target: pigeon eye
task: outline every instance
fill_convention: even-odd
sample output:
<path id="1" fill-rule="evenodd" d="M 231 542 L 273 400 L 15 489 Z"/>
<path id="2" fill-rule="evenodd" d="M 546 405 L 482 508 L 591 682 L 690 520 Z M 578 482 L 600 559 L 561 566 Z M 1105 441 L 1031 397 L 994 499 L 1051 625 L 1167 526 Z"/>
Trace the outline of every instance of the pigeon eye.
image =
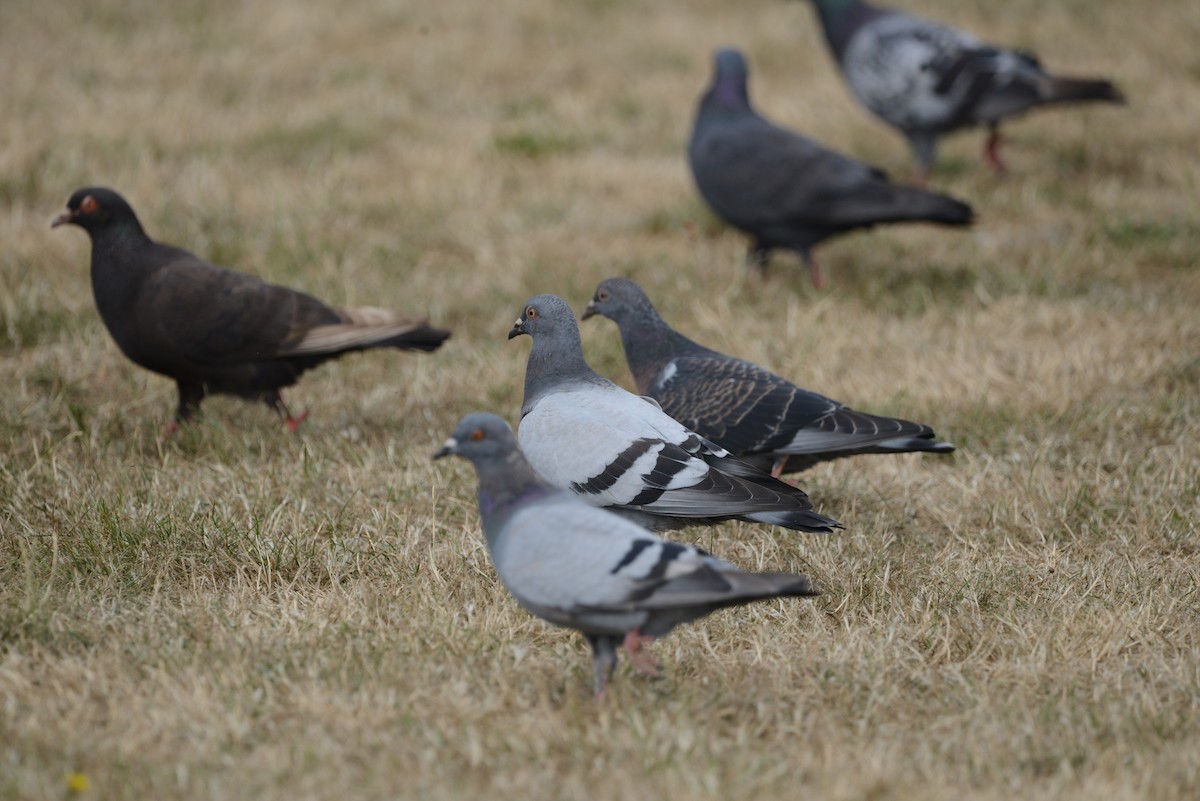
<path id="1" fill-rule="evenodd" d="M 609 295 L 608 290 L 602 290 L 597 293 L 597 298 L 602 302 L 608 301 Z"/>
<path id="2" fill-rule="evenodd" d="M 526 309 L 525 313 L 526 319 L 532 319 L 538 317 L 538 310 L 534 307 L 531 306 Z"/>
<path id="3" fill-rule="evenodd" d="M 89 195 L 81 200 L 80 208 L 82 212 L 90 214 L 98 210 L 99 204 L 93 196 Z"/>
<path id="4" fill-rule="evenodd" d="M 482 441 L 485 437 L 485 432 L 481 429 L 477 429 L 472 432 L 471 437 L 472 441 Z"/>

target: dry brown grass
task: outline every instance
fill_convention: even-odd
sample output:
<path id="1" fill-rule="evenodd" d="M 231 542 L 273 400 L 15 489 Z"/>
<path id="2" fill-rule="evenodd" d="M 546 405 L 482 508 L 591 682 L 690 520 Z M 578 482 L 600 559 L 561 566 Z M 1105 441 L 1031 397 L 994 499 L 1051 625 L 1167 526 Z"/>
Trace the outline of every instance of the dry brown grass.
<path id="1" fill-rule="evenodd" d="M 1037 48 L 1054 67 L 1117 76 L 1131 107 L 1044 113 L 1010 126 L 1012 177 L 998 181 L 978 163 L 979 135 L 948 140 L 937 185 L 974 201 L 982 218 L 971 233 L 915 228 L 851 236 L 824 248 L 833 288 L 821 295 L 785 256 L 763 283 L 742 272 L 743 239 L 714 225 L 691 190 L 682 151 L 713 46 L 732 42 L 749 52 L 756 103 L 770 116 L 906 175 L 905 145 L 855 107 L 833 73 L 806 4 L 697 1 L 235 3 L 70 0 L 0 5 L 0 51 L 5 54 L 0 160 L 0 688 L 0 799 L 63 798 L 74 770 L 89 778 L 88 798 L 171 798 L 1194 798 L 1200 785 L 1200 608 L 1196 522 L 1200 509 L 1200 209 L 1199 5 L 1192 1 L 907 2 L 1005 41 Z M 579 307 L 609 274 L 637 277 L 678 327 L 861 408 L 925 419 L 962 448 L 954 458 L 859 459 L 817 469 L 806 482 L 819 507 L 848 524 L 844 535 L 823 539 L 741 524 L 692 533 L 705 546 L 746 566 L 805 570 L 829 587 L 822 599 L 726 612 L 660 643 L 669 679 L 649 684 L 623 671 L 609 704 L 593 705 L 581 643 L 524 615 L 497 585 L 478 534 L 469 467 L 427 460 L 461 414 L 482 408 L 515 418 L 527 345 L 503 337 L 526 296 L 553 290 Z M 317 370 L 289 397 L 314 412 L 300 436 L 289 436 L 265 408 L 215 399 L 199 423 L 166 442 L 157 435 L 173 404 L 173 386 L 126 363 L 101 327 L 89 292 L 85 236 L 46 227 L 76 186 L 111 184 L 134 202 L 151 234 L 230 265 L 337 300 L 425 311 L 457 332 L 433 357 L 369 353 Z M 612 325 L 585 323 L 585 348 L 600 371 L 629 383 Z"/>

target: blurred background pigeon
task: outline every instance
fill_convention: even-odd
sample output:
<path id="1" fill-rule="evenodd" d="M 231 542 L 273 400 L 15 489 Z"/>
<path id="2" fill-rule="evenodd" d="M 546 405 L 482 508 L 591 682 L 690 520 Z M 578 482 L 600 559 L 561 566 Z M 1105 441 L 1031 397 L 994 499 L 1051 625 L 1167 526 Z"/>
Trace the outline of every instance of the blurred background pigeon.
<path id="1" fill-rule="evenodd" d="M 869 110 L 906 136 L 918 164 L 918 178 L 923 184 L 934 164 L 938 137 L 953 130 L 985 124 L 989 131 L 984 150 L 985 159 L 997 172 L 1005 169 L 999 154 L 999 122 L 1038 106 L 1082 102 L 1124 102 L 1121 94 L 1108 79 L 1058 77 L 1047 72 L 1032 53 L 990 45 L 961 30 L 892 9 L 876 7 L 860 0 L 813 0 L 830 49 L 854 95 Z"/>
<path id="2" fill-rule="evenodd" d="M 773 247 L 795 250 L 810 268 L 815 286 L 824 286 L 824 277 L 812 249 L 825 238 L 882 223 L 921 221 L 960 226 L 972 223 L 973 209 L 958 200 L 910 186 L 894 185 L 881 170 L 830 150 L 805 137 L 772 124 L 754 111 L 748 100 L 746 60 L 739 51 L 728 49 L 716 52 L 714 81 L 701 100 L 689 147 L 689 162 L 698 190 L 720 219 L 752 236 L 748 261 L 763 268 Z"/>

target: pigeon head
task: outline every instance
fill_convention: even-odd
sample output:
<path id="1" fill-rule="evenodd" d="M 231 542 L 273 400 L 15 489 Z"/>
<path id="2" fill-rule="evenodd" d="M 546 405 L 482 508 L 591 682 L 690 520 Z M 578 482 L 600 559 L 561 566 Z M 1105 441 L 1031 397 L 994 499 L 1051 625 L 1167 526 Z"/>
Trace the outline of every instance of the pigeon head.
<path id="1" fill-rule="evenodd" d="M 600 315 L 620 324 L 624 320 L 659 318 L 655 308 L 640 286 L 626 278 L 614 277 L 603 281 L 598 286 L 593 297 L 581 315 L 581 319 L 585 320 L 595 315 Z"/>
<path id="2" fill-rule="evenodd" d="M 476 412 L 462 418 L 450 437 L 432 458 L 436 460 L 451 455 L 461 456 L 473 464 L 479 480 L 478 499 L 485 535 L 491 545 L 501 530 L 504 517 L 516 506 L 527 500 L 556 492 L 539 477 L 523 455 L 511 427 L 496 414 Z"/>
<path id="3" fill-rule="evenodd" d="M 141 231 L 141 227 L 133 210 L 126 200 L 113 190 L 100 187 L 87 187 L 76 190 L 69 198 L 66 209 L 55 217 L 50 224 L 52 228 L 68 223 L 78 225 L 91 234 L 111 226 L 131 224 Z"/>
<path id="4" fill-rule="evenodd" d="M 454 430 L 451 436 L 433 456 L 434 460 L 453 455 L 464 457 L 477 465 L 484 462 L 503 462 L 518 449 L 516 439 L 509 425 L 501 417 L 490 413 L 476 412 L 463 417 Z"/>
<path id="5" fill-rule="evenodd" d="M 530 335 L 536 340 L 540 338 L 557 339 L 564 336 L 570 338 L 573 330 L 575 339 L 578 339 L 578 326 L 570 306 L 560 297 L 550 294 L 543 294 L 534 297 L 527 301 L 522 312 L 508 334 L 508 340 L 524 334 Z"/>
<path id="6" fill-rule="evenodd" d="M 533 340 L 526 368 L 524 401 L 521 416 L 527 414 L 537 400 L 545 394 L 580 381 L 595 384 L 608 384 L 607 380 L 600 377 L 588 366 L 584 357 L 578 324 L 570 307 L 561 297 L 543 293 L 528 300 L 508 335 L 509 340 L 526 333 Z"/>
<path id="7" fill-rule="evenodd" d="M 717 108 L 733 110 L 741 110 L 749 107 L 747 84 L 748 68 L 745 58 L 741 52 L 735 49 L 727 48 L 718 50 L 714 54 L 714 81 L 703 99 L 703 106 L 707 108 Z"/>

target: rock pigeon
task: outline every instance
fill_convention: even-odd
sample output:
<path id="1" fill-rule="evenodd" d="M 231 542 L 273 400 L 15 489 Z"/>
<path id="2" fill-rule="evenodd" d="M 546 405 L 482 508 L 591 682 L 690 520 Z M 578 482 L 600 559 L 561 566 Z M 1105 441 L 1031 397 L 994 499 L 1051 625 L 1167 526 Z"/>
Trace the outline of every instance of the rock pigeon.
<path id="1" fill-rule="evenodd" d="M 815 286 L 821 287 L 825 282 L 812 248 L 828 237 L 881 223 L 920 221 L 963 226 L 973 221 L 973 209 L 958 200 L 914 187 L 893 184 L 881 170 L 827 149 L 809 139 L 775 125 L 758 115 L 748 102 L 747 65 L 741 52 L 727 49 L 716 52 L 714 82 L 701 99 L 689 147 L 689 162 L 698 191 L 721 219 L 753 236 L 748 261 L 764 268 L 771 248 L 787 248 L 796 251 L 810 267 Z"/>
<path id="2" fill-rule="evenodd" d="M 778 525 L 801 531 L 830 532 L 841 524 L 812 511 L 812 504 L 801 490 L 767 475 L 693 433 L 662 411 L 656 402 L 631 394 L 594 372 L 585 362 L 576 318 L 566 302 L 554 295 L 539 295 L 528 301 L 508 336 L 530 335 L 533 340 L 527 366 L 519 440 L 528 460 L 545 479 L 558 488 L 569 489 L 595 506 L 610 507 L 648 528 L 659 530 L 735 518 Z"/>
<path id="3" fill-rule="evenodd" d="M 896 10 L 876 7 L 860 0 L 813 0 L 830 49 L 855 96 L 868 110 L 904 133 L 917 159 L 919 180 L 923 182 L 934 164 L 938 137 L 956 129 L 978 125 L 990 128 L 983 155 L 997 172 L 1005 169 L 999 153 L 999 122 L 1036 106 L 1091 101 L 1124 103 L 1121 93 L 1107 80 L 1057 77 L 1046 72 L 1033 54 L 990 45 L 963 31 Z"/>
<path id="4" fill-rule="evenodd" d="M 591 505 L 540 478 L 523 455 L 509 426 L 495 414 L 475 413 L 464 417 L 434 459 L 456 454 L 472 461 L 478 476 L 478 505 L 489 553 L 500 580 L 524 609 L 550 623 L 582 632 L 592 649 L 595 696 L 602 697 L 617 663 L 617 646 L 624 644 L 633 665 L 644 673 L 657 674 L 657 663 L 642 647 L 681 624 L 702 618 L 719 609 L 768 598 L 817 595 L 817 589 L 801 574 L 745 572 L 692 546 L 666 541 L 614 513 Z"/>
<path id="5" fill-rule="evenodd" d="M 293 432 L 308 414 L 292 417 L 281 396 L 280 389 L 295 384 L 304 371 L 347 352 L 382 347 L 435 351 L 451 333 L 429 326 L 425 320 L 403 317 L 387 310 L 370 307 L 334 309 L 311 296 L 207 263 L 189 252 L 150 240 L 127 201 L 111 189 L 94 187 L 78 189 L 50 226 L 72 223 L 85 229 L 92 241 L 91 278 L 95 300 L 103 322 L 125 355 L 138 365 L 176 380 L 180 400 L 168 433 L 194 414 L 207 394 L 229 394 L 264 402 L 279 412 Z"/>
<path id="6" fill-rule="evenodd" d="M 691 430 L 777 478 L 785 472 L 800 472 L 818 463 L 852 455 L 917 451 L 952 452 L 955 446 L 935 440 L 931 427 L 901 419 L 881 417 L 857 412 L 836 401 L 801 388 L 755 364 L 705 348 L 670 328 L 638 285 L 626 278 L 611 278 L 601 282 L 581 318 L 599 314 L 617 323 L 626 355 L 639 392 L 656 400 L 665 412 Z"/>

